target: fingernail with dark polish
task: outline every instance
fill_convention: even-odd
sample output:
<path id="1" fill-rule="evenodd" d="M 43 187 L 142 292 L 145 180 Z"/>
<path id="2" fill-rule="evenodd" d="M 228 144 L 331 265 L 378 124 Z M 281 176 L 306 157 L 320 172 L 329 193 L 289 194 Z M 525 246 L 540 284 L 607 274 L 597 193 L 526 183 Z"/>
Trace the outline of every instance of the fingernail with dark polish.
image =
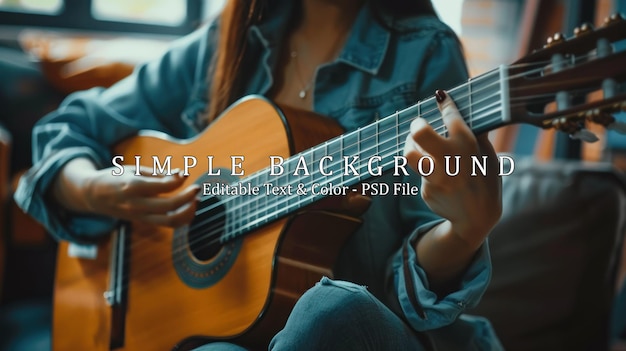
<path id="1" fill-rule="evenodd" d="M 437 102 L 441 103 L 445 100 L 447 96 L 445 92 L 446 91 L 441 90 L 437 89 L 439 90 L 436 90 L 435 94 Z"/>

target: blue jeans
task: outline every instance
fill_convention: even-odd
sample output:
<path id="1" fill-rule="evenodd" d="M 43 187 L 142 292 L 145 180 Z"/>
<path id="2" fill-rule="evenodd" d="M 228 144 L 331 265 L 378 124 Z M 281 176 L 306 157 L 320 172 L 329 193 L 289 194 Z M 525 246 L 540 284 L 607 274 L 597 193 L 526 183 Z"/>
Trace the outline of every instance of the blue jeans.
<path id="1" fill-rule="evenodd" d="M 273 351 L 294 350 L 302 351 L 337 350 L 348 351 L 352 350 L 365 351 L 369 350 L 402 351 L 409 350 L 420 351 L 425 349 L 414 332 L 397 316 L 363 287 L 352 283 L 324 278 L 303 295 L 296 304 L 284 328 L 272 340 L 268 349 Z M 220 342 L 202 346 L 193 351 L 246 351 L 241 346 Z"/>

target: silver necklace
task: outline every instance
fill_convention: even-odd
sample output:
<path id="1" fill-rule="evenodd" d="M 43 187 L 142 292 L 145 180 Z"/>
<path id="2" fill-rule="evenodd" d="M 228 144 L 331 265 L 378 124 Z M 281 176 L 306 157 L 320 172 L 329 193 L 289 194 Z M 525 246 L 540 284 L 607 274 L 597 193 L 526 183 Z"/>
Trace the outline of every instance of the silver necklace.
<path id="1" fill-rule="evenodd" d="M 296 50 L 292 50 L 290 54 L 291 59 L 294 60 L 295 64 L 295 68 L 296 74 L 298 77 L 303 88 L 299 91 L 298 95 L 301 99 L 305 99 L 307 96 L 308 92 L 312 86 L 314 82 L 314 75 L 306 84 L 300 73 L 298 55 Z"/>

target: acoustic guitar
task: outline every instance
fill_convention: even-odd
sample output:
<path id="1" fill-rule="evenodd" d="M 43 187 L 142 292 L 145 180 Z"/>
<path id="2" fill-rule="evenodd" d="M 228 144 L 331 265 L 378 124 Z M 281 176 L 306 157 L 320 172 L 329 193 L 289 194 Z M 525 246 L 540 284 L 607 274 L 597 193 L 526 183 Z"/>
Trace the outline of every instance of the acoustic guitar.
<path id="1" fill-rule="evenodd" d="M 139 155 L 141 164 L 153 167 L 157 158 L 159 167 L 188 168 L 187 182 L 198 182 L 208 194 L 202 199 L 193 222 L 176 230 L 125 222 L 103 242 L 93 246 L 78 246 L 63 242 L 59 247 L 54 297 L 53 342 L 54 350 L 142 350 L 187 349 L 212 340 L 226 340 L 261 348 L 282 327 L 295 301 L 322 276 L 333 276 L 333 264 L 345 241 L 359 225 L 362 208 L 345 200 L 372 176 L 364 160 L 376 159 L 383 172 L 392 169 L 403 148 L 411 120 L 419 116 L 426 119 L 439 133 L 446 133 L 433 96 L 364 127 L 344 134 L 334 121 L 314 114 L 280 107 L 261 97 L 246 97 L 232 106 L 202 133 L 191 140 L 176 140 L 154 132 L 143 132 L 115 147 L 115 155 L 132 165 Z M 591 141 L 595 138 L 584 126 L 593 122 L 625 133 L 625 126 L 614 119 L 612 113 L 626 108 L 626 95 L 617 88 L 626 78 L 626 52 L 612 52 L 611 43 L 626 37 L 626 22 L 616 15 L 599 29 L 583 28 L 570 40 L 556 34 L 545 47 L 509 65 L 500 67 L 448 90 L 471 129 L 478 135 L 512 123 L 524 123 L 543 128 L 555 128 L 580 139 Z M 342 169 L 345 157 L 352 161 L 358 156 L 349 173 Z M 283 175 L 271 163 L 282 158 Z"/>

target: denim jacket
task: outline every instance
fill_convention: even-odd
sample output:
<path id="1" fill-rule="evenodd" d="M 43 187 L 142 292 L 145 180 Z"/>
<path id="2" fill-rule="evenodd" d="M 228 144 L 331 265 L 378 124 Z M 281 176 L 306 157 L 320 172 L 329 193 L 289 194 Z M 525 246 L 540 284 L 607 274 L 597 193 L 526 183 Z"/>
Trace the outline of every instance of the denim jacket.
<path id="1" fill-rule="evenodd" d="M 110 146 L 142 129 L 151 129 L 165 132 L 177 138 L 191 138 L 204 128 L 203 118 L 208 105 L 209 67 L 216 43 L 217 21 L 173 43 L 168 51 L 159 59 L 136 68 L 132 75 L 108 89 L 97 88 L 73 94 L 66 99 L 58 109 L 41 120 L 33 130 L 34 165 L 21 179 L 15 197 L 17 203 L 59 239 L 89 241 L 112 229 L 115 221 L 109 218 L 62 213 L 47 205 L 45 194 L 56 173 L 68 160 L 80 156 L 92 158 L 99 167 L 111 167 Z M 458 41 L 453 32 L 435 17 L 425 16 L 396 20 L 384 17 L 377 18 L 364 5 L 338 58 L 316 69 L 313 106 L 315 111 L 335 119 L 348 131 L 393 113 L 433 94 L 436 88 L 448 89 L 465 80 L 467 73 Z M 436 330 L 433 334 L 442 340 L 455 340 L 462 349 L 498 349 L 499 345 L 488 324 L 479 319 L 457 318 L 467 308 L 477 304 L 490 279 L 491 268 L 487 244 L 483 246 L 466 272 L 458 290 L 445 296 L 438 296 L 430 290 L 425 273 L 417 263 L 413 240 L 441 220 L 428 209 L 420 196 L 379 196 L 374 198 L 361 227 L 349 240 L 336 266 L 336 277 L 368 286 L 370 291 L 399 314 L 417 331 Z M 248 35 L 249 52 L 243 64 L 247 74 L 243 94 L 268 95 L 273 85 L 273 73 L 278 61 L 279 47 L 293 0 L 275 1 L 270 16 L 251 28 Z M 419 176 L 411 175 L 407 181 L 419 184 Z M 459 323 L 469 323 L 471 328 L 457 328 Z"/>

